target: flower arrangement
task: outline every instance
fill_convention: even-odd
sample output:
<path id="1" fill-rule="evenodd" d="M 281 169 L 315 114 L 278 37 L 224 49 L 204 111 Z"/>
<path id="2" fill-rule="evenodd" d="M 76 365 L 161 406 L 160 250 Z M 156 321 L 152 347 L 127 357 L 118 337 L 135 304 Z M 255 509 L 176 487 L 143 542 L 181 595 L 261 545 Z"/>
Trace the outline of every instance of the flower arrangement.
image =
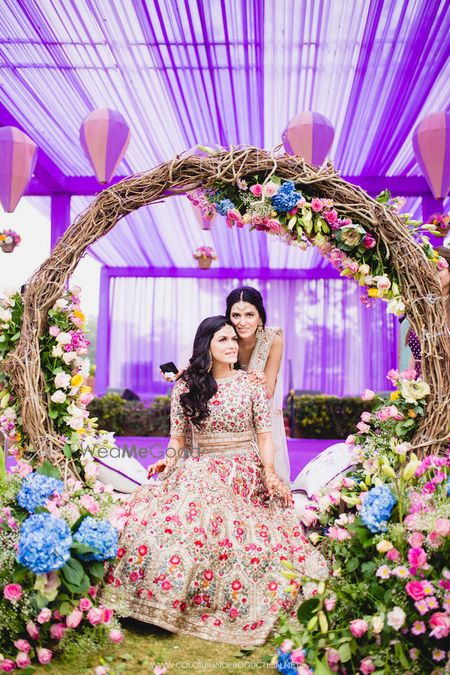
<path id="1" fill-rule="evenodd" d="M 361 299 L 368 307 L 377 297 L 388 302 L 387 311 L 398 315 L 405 314 L 405 305 L 401 297 L 398 275 L 388 256 L 383 243 L 375 235 L 356 222 L 339 214 L 333 200 L 305 194 L 299 190 L 293 182 L 284 180 L 275 175 L 267 176 L 254 175 L 237 180 L 236 184 L 218 184 L 212 188 L 196 190 L 189 198 L 206 215 L 213 211 L 225 217 L 228 227 L 249 225 L 251 230 L 256 229 L 276 236 L 289 245 L 295 245 L 304 250 L 314 245 L 343 276 L 355 279 L 365 289 Z M 428 242 L 424 242 L 424 252 L 436 265 L 440 259 Z M 378 197 L 382 203 L 390 201 L 390 195 L 387 191 Z M 394 200 L 393 208 L 398 209 L 400 200 Z"/>
<path id="2" fill-rule="evenodd" d="M 19 459 L 10 476 L 0 482 L 0 671 L 7 671 L 30 666 L 34 663 L 48 664 L 55 655 L 64 651 L 66 641 L 72 643 L 83 636 L 87 630 L 95 631 L 95 639 L 102 645 L 108 639 L 116 643 L 122 636 L 112 610 L 102 605 L 98 598 L 99 586 L 104 574 L 104 562 L 116 557 L 120 511 L 109 489 L 99 484 L 93 489 L 69 477 L 64 487 L 57 469 L 47 462 L 35 471 L 29 463 Z"/>
<path id="3" fill-rule="evenodd" d="M 360 465 L 352 474 L 340 479 L 326 493 L 315 496 L 312 506 L 322 530 L 309 532 L 312 543 L 320 543 L 332 564 L 330 579 L 318 585 L 317 594 L 300 606 L 297 617 L 300 627 L 287 618 L 283 619 L 278 639 L 278 671 L 284 673 L 394 673 L 398 672 L 443 674 L 449 665 L 448 640 L 450 633 L 450 570 L 448 566 L 450 550 L 450 456 L 431 455 L 419 461 L 408 441 L 424 410 L 430 387 L 410 370 L 400 374 L 392 370 L 387 376 L 396 387 L 389 402 L 380 399 L 372 412 L 364 413 L 357 434 L 346 439 L 349 444 L 360 443 Z M 289 569 L 285 572 L 295 583 L 296 571 Z M 369 401 L 376 396 L 367 389 L 363 396 Z"/>
<path id="4" fill-rule="evenodd" d="M 197 259 L 200 267 L 205 268 L 210 268 L 212 260 L 217 260 L 217 255 L 213 248 L 208 246 L 202 246 L 197 248 L 193 255 L 194 259 Z"/>
<path id="5" fill-rule="evenodd" d="M 445 238 L 450 231 L 450 216 L 447 214 L 442 214 L 436 213 L 429 217 L 427 223 L 433 226 L 433 229 L 429 228 L 430 233 L 438 237 Z"/>
<path id="6" fill-rule="evenodd" d="M 13 230 L 7 229 L 0 232 L 0 246 L 3 252 L 7 253 L 11 253 L 21 242 L 21 236 Z"/>
<path id="7" fill-rule="evenodd" d="M 90 485 L 95 482 L 97 466 L 93 458 L 99 447 L 115 448 L 113 434 L 97 430 L 96 418 L 90 418 L 87 407 L 94 397 L 90 388 L 83 383 L 89 373 L 90 367 L 87 351 L 89 343 L 85 333 L 85 317 L 80 307 L 80 288 L 76 287 L 59 298 L 48 314 L 49 327 L 40 339 L 41 361 L 49 407 L 49 415 L 60 440 L 64 455 L 69 459 L 73 458 L 80 473 Z M 11 289 L 0 295 L 0 432 L 10 441 L 9 453 L 20 459 L 28 449 L 28 440 L 22 426 L 19 403 L 6 373 L 1 370 L 1 363 L 6 357 L 20 335 L 23 313 L 23 299 L 17 291 Z"/>

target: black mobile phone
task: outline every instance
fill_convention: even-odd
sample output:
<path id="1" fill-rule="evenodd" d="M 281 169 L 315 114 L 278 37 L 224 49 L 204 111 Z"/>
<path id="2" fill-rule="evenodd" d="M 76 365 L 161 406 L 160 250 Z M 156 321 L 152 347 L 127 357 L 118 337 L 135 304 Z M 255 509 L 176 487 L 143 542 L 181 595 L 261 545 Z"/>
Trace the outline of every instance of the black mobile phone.
<path id="1" fill-rule="evenodd" d="M 168 362 L 160 365 L 160 369 L 163 373 L 167 374 L 168 373 L 172 373 L 175 375 L 179 372 L 176 366 L 173 362 Z"/>

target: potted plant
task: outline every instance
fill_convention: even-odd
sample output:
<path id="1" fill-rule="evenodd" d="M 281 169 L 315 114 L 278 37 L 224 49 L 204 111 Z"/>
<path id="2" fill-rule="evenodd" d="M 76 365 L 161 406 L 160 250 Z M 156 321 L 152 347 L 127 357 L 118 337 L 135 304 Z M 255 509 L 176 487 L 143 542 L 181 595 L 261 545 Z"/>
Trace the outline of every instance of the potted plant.
<path id="1" fill-rule="evenodd" d="M 197 259 L 199 268 L 204 269 L 209 269 L 213 260 L 217 259 L 217 256 L 213 248 L 208 246 L 202 246 L 197 248 L 193 255 L 194 258 Z"/>
<path id="2" fill-rule="evenodd" d="M 0 232 L 0 245 L 4 253 L 10 253 L 14 251 L 15 247 L 19 245 L 21 241 L 21 236 L 13 230 L 5 230 L 2 232 Z"/>

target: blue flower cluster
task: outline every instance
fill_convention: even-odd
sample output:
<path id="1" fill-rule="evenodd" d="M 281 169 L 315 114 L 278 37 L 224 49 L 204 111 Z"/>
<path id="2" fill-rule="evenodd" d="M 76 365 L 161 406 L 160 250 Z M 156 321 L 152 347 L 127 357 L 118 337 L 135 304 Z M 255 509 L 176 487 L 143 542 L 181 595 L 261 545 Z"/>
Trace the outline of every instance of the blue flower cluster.
<path id="1" fill-rule="evenodd" d="M 70 529 L 66 521 L 46 513 L 32 515 L 24 521 L 20 530 L 18 550 L 18 562 L 37 574 L 49 573 L 62 567 L 70 557 L 70 551 L 72 540 Z"/>
<path id="2" fill-rule="evenodd" d="M 450 477 L 449 475 L 447 482 L 447 496 L 450 496 Z"/>
<path id="3" fill-rule="evenodd" d="M 23 481 L 19 492 L 17 496 L 17 503 L 32 514 L 38 507 L 45 506 L 46 502 L 51 498 L 53 494 L 62 494 L 64 487 L 62 481 L 56 479 L 39 473 L 31 473 Z"/>
<path id="4" fill-rule="evenodd" d="M 397 502 L 397 500 L 387 485 L 381 485 L 370 490 L 363 502 L 360 514 L 362 520 L 365 526 L 373 533 L 385 532 L 387 530 L 386 523 L 390 518 L 392 510 Z"/>
<path id="5" fill-rule="evenodd" d="M 293 181 L 287 181 L 281 185 L 276 195 L 272 196 L 272 204 L 275 210 L 279 212 L 287 212 L 294 208 L 299 200 L 302 198 L 302 193 L 295 191 L 295 185 Z"/>
<path id="6" fill-rule="evenodd" d="M 96 549 L 99 553 L 88 553 L 77 556 L 84 560 L 93 560 L 102 561 L 116 557 L 118 545 L 118 533 L 116 528 L 111 525 L 108 521 L 96 519 L 88 516 L 82 522 L 78 530 L 74 535 L 74 540 Z"/>
<path id="7" fill-rule="evenodd" d="M 216 209 L 219 214 L 223 216 L 227 215 L 228 211 L 235 208 L 235 206 L 231 200 L 227 199 L 222 200 L 216 204 Z"/>
<path id="8" fill-rule="evenodd" d="M 282 652 L 278 647 L 277 652 L 278 656 L 277 665 L 277 671 L 285 675 L 297 675 L 297 670 L 296 665 L 291 662 L 290 652 L 286 653 Z"/>

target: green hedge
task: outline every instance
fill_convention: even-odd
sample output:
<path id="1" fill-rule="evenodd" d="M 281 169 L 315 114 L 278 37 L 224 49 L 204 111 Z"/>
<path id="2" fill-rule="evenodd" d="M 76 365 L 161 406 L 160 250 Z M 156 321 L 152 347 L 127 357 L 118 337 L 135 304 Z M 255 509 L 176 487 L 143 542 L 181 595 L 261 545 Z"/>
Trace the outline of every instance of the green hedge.
<path id="1" fill-rule="evenodd" d="M 320 395 L 294 397 L 295 425 L 293 437 L 323 439 L 344 439 L 350 434 L 355 432 L 355 426 L 364 410 L 371 410 L 373 404 L 358 397 L 339 397 Z M 126 401 L 117 394 L 108 394 L 103 397 L 94 399 L 89 407 L 90 414 L 98 419 L 99 428 L 109 431 L 113 431 L 119 436 L 168 436 L 170 424 L 170 398 L 166 396 L 156 397 L 151 406 L 147 407 L 141 401 Z M 283 414 L 289 419 L 290 409 L 289 401 Z"/>
<path id="2" fill-rule="evenodd" d="M 319 439 L 344 439 L 350 434 L 355 433 L 355 426 L 358 422 L 363 411 L 370 411 L 375 403 L 364 401 L 359 397 L 340 397 L 321 395 L 306 395 L 294 397 L 295 427 L 293 437 Z M 285 416 L 290 414 L 290 407 L 289 402 L 285 411 Z"/>

